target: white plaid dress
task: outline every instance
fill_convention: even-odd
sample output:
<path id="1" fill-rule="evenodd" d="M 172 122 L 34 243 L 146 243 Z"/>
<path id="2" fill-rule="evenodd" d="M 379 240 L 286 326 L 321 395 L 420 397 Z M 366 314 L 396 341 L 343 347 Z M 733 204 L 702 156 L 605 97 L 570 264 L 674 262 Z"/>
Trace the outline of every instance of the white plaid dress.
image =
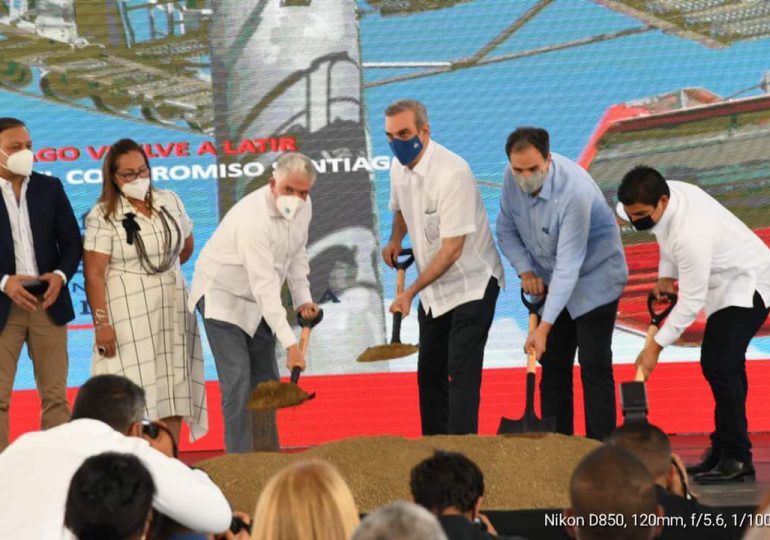
<path id="1" fill-rule="evenodd" d="M 97 204 L 87 216 L 84 250 L 111 255 L 106 277 L 107 304 L 110 321 L 116 333 L 117 353 L 112 359 L 104 357 L 95 351 L 92 357 L 92 374 L 116 374 L 125 376 L 145 389 L 148 419 L 157 419 L 172 416 L 183 416 L 190 428 L 191 441 L 208 432 L 205 382 L 200 335 L 195 315 L 187 310 L 187 289 L 178 258 L 172 269 L 160 274 L 148 274 L 141 265 L 135 245 L 128 245 L 122 221 L 126 213 L 133 212 L 149 259 L 155 266 L 159 266 L 163 257 L 163 227 L 157 208 L 165 207 L 177 223 L 184 239 L 192 233 L 192 223 L 177 195 L 171 191 L 153 189 L 153 218 L 147 218 L 135 210 L 122 196 L 115 213 L 107 222 L 101 204 Z M 171 223 L 171 235 L 176 236 L 176 230 Z M 175 236 L 170 244 L 177 245 Z"/>

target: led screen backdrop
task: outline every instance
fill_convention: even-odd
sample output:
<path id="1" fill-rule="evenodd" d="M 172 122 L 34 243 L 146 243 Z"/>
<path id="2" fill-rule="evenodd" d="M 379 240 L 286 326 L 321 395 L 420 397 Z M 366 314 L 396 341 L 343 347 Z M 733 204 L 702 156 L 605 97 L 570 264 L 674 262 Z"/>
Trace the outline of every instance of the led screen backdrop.
<path id="1" fill-rule="evenodd" d="M 313 157 L 319 171 L 309 246 L 313 295 L 327 313 L 323 325 L 312 337 L 308 375 L 341 375 L 414 371 L 417 357 L 382 364 L 358 365 L 354 358 L 368 346 L 384 342 L 389 330 L 387 313 L 396 278 L 380 261 L 380 246 L 388 238 L 391 218 L 388 208 L 390 154 L 383 132 L 382 111 L 389 102 L 402 97 L 418 98 L 428 106 L 433 137 L 469 161 L 494 225 L 505 163 L 505 136 L 518 125 L 539 125 L 551 131 L 553 150 L 578 161 L 594 175 L 612 205 L 621 175 L 637 162 L 658 166 L 669 178 L 695 182 L 717 197 L 763 237 L 770 237 L 768 144 L 770 136 L 770 5 L 755 1 L 612 0 L 215 0 L 0 0 L 0 115 L 20 117 L 28 123 L 36 149 L 36 170 L 61 177 L 78 217 L 87 214 L 100 193 L 100 164 L 108 145 L 126 135 L 146 145 L 156 186 L 177 191 L 194 221 L 196 246 L 199 251 L 231 204 L 269 179 L 271 164 L 281 151 L 297 149 Z M 623 230 L 632 277 L 622 301 L 614 345 L 616 364 L 632 363 L 642 344 L 647 322 L 643 300 L 653 281 L 658 255 L 651 236 Z M 521 348 L 526 331 L 526 315 L 518 300 L 518 281 L 506 261 L 508 287 L 500 298 L 487 349 L 486 368 L 524 366 Z M 89 375 L 93 333 L 81 272 L 69 283 L 78 315 L 70 331 L 70 386 L 79 386 Z M 702 319 L 662 357 L 664 362 L 697 361 Z M 24 357 L 16 378 L 16 390 L 35 388 L 31 365 Z M 748 355 L 756 361 L 768 356 L 770 337 L 755 338 Z M 406 319 L 403 340 L 417 342 L 416 316 Z M 207 380 L 217 379 L 210 351 L 205 343 Z M 183 268 L 190 281 L 196 256 Z"/>

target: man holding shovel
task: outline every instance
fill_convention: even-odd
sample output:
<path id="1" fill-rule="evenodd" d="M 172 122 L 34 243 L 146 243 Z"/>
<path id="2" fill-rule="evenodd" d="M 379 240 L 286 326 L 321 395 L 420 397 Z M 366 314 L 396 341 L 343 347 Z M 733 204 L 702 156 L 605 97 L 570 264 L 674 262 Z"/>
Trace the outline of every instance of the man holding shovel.
<path id="1" fill-rule="evenodd" d="M 226 452 L 250 452 L 256 450 L 277 450 L 279 445 L 274 411 L 251 413 L 245 409 L 252 390 L 259 382 L 279 379 L 275 350 L 276 338 L 287 352 L 287 368 L 305 368 L 305 359 L 290 325 L 281 298 L 282 285 L 287 280 L 295 309 L 306 319 L 314 319 L 320 309 L 312 301 L 308 280 L 309 266 L 306 246 L 312 213 L 310 193 L 316 174 L 312 161 L 303 154 L 285 153 L 276 161 L 273 176 L 269 184 L 243 197 L 225 216 L 202 251 L 196 264 L 188 308 L 201 310 L 207 335 L 215 361 L 221 389 Z"/>
<path id="2" fill-rule="evenodd" d="M 421 294 L 418 314 L 420 341 L 418 357 L 418 380 L 422 431 L 423 435 L 477 433 L 483 358 L 484 350 L 503 276 L 502 266 L 491 235 L 487 216 L 474 176 L 465 160 L 432 140 L 425 107 L 417 100 L 400 100 L 385 109 L 385 132 L 396 159 L 392 163 L 390 174 L 391 186 L 390 207 L 394 214 L 391 238 L 382 253 L 386 264 L 393 268 L 401 251 L 404 237 L 409 234 L 419 273 L 415 282 L 395 298 L 390 310 L 408 316 L 414 295 Z"/>
<path id="3" fill-rule="evenodd" d="M 627 268 L 616 220 L 601 191 L 590 175 L 575 162 L 551 152 L 548 132 L 542 128 L 522 127 L 509 134 L 505 149 L 510 165 L 506 168 L 497 224 L 497 236 L 501 249 L 521 279 L 523 293 L 542 296 L 548 286 L 547 298 L 540 314 L 540 322 L 526 340 L 525 351 L 533 349 L 542 366 L 542 377 L 540 385 L 542 418 L 555 417 L 557 431 L 569 435 L 573 434 L 573 366 L 576 349 L 581 367 L 587 436 L 601 441 L 615 429 L 616 415 L 611 343 L 619 298 L 627 280 Z"/>
<path id="4" fill-rule="evenodd" d="M 700 357 L 702 371 L 710 386 L 715 400 L 715 429 L 711 436 L 711 447 L 706 451 L 702 463 L 687 468 L 697 482 L 710 483 L 737 481 L 755 478 L 745 407 L 748 386 L 745 367 L 748 344 L 767 318 L 770 301 L 770 250 L 751 229 L 703 190 L 686 182 L 667 181 L 656 169 L 639 165 L 626 174 L 618 190 L 618 198 L 635 229 L 653 232 L 661 249 L 656 294 L 673 293 L 678 279 L 678 301 L 662 328 L 638 356 L 636 363 L 648 378 L 656 366 L 662 349 L 674 343 L 703 308 L 707 317 Z"/>

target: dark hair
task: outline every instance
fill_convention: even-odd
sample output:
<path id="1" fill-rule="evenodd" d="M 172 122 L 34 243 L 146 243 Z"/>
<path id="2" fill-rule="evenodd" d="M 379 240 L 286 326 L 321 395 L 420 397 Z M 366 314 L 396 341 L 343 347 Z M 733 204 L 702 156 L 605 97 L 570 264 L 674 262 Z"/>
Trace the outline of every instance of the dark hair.
<path id="1" fill-rule="evenodd" d="M 656 525 L 653 519 L 648 523 L 633 520 L 635 516 L 655 514 L 657 507 L 657 495 L 653 478 L 649 471 L 635 456 L 625 449 L 614 446 L 604 445 L 591 452 L 582 459 L 573 472 L 570 483 L 570 500 L 575 516 L 584 520 L 584 524 L 580 526 L 581 538 L 588 540 L 611 538 L 618 540 L 639 540 L 649 538 L 651 528 Z M 626 528 L 611 525 L 607 523 L 591 523 L 589 515 L 624 515 Z"/>
<path id="2" fill-rule="evenodd" d="M 145 406 L 145 393 L 143 389 L 125 377 L 114 375 L 98 375 L 88 380 L 79 390 L 74 403 L 72 413 L 72 419 L 88 418 L 102 421 L 121 433 L 125 433 L 132 424 L 141 420 Z"/>
<path id="3" fill-rule="evenodd" d="M 26 127 L 25 123 L 18 119 L 10 117 L 0 117 L 0 133 L 8 129 L 19 127 Z"/>
<path id="4" fill-rule="evenodd" d="M 624 176 L 618 189 L 617 197 L 620 202 L 626 205 L 630 205 L 640 203 L 645 205 L 656 206 L 663 195 L 670 196 L 670 191 L 665 179 L 656 169 L 644 165 L 640 165 L 635 167 Z"/>
<path id="5" fill-rule="evenodd" d="M 87 458 L 73 476 L 69 488 L 66 504 L 64 522 L 66 527 L 72 531 L 79 540 L 125 540 L 142 533 L 152 506 L 152 501 L 155 491 L 155 486 L 151 475 L 138 458 L 132 455 L 108 452 Z"/>
<path id="6" fill-rule="evenodd" d="M 666 475 L 670 469 L 671 457 L 672 450 L 669 438 L 660 428 L 645 422 L 634 422 L 625 424 L 614 431 L 607 440 L 607 444 L 625 449 L 632 453 L 645 465 L 652 475 L 656 478 Z"/>
<path id="7" fill-rule="evenodd" d="M 139 152 L 142 156 L 147 168 L 151 169 L 148 158 L 142 146 L 131 139 L 121 139 L 114 143 L 110 148 L 105 156 L 102 168 L 102 189 L 99 202 L 103 204 L 105 208 L 104 214 L 107 221 L 116 211 L 121 193 L 115 180 L 115 174 L 117 170 L 117 162 L 119 158 L 131 152 Z M 149 208 L 152 208 L 152 188 L 147 193 L 146 202 Z"/>
<path id="8" fill-rule="evenodd" d="M 385 109 L 384 114 L 387 117 L 394 116 L 408 110 L 413 112 L 415 119 L 415 125 L 418 130 L 422 129 L 423 126 L 428 123 L 428 116 L 426 107 L 419 101 L 411 99 L 402 99 L 392 103 Z"/>
<path id="9" fill-rule="evenodd" d="M 530 147 L 535 147 L 546 160 L 549 156 L 550 150 L 549 134 L 546 129 L 534 127 L 519 127 L 509 135 L 505 146 L 506 158 L 510 158 L 511 153 L 525 150 Z"/>
<path id="10" fill-rule="evenodd" d="M 478 500 L 484 493 L 484 482 L 483 473 L 477 465 L 463 454 L 451 452 L 436 451 L 434 455 L 418 464 L 411 470 L 410 485 L 411 493 L 416 503 L 435 513 L 439 513 L 450 507 L 454 507 L 463 512 L 473 511 Z"/>

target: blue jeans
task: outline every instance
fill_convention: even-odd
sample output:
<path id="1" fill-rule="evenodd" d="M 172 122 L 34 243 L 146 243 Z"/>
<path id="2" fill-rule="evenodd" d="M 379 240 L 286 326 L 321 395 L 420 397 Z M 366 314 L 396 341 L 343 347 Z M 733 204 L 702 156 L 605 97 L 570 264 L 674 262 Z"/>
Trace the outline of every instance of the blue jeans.
<path id="1" fill-rule="evenodd" d="M 263 319 L 254 335 L 250 336 L 239 327 L 230 323 L 214 319 L 205 319 L 205 309 L 204 298 L 198 304 L 199 311 L 204 315 L 204 325 L 214 358 L 219 379 L 225 432 L 225 448 L 228 453 L 243 453 L 255 451 L 277 451 L 279 447 L 275 411 L 251 412 L 246 407 L 253 388 L 261 382 L 279 379 L 275 348 L 276 339 L 271 329 Z"/>

